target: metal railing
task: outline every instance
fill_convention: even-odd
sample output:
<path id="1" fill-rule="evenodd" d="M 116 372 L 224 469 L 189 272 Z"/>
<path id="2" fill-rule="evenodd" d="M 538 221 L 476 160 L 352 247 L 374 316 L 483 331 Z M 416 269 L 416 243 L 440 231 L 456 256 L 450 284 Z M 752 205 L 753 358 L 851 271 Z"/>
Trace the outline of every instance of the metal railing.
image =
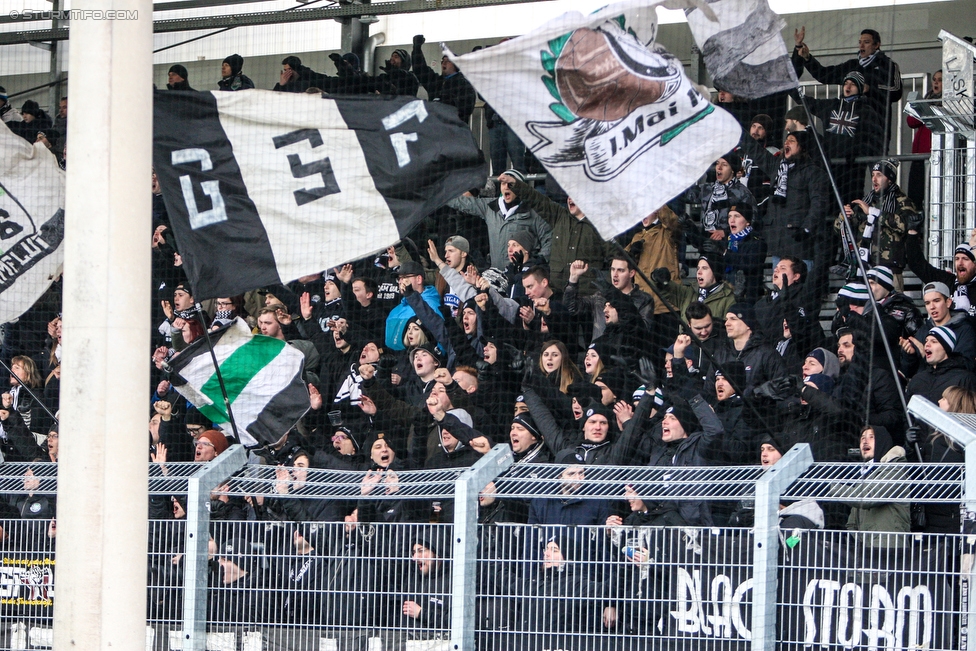
<path id="1" fill-rule="evenodd" d="M 363 494 L 364 473 L 292 468 L 286 480 L 271 466 L 247 465 L 237 447 L 210 463 L 154 465 L 149 484 L 153 497 L 188 493 L 187 519 L 150 522 L 147 649 L 261 649 L 270 648 L 448 650 L 693 648 L 710 649 L 845 647 L 964 649 L 974 605 L 969 598 L 973 545 L 968 535 L 821 530 L 815 512 L 837 502 L 895 504 L 970 505 L 963 521 L 972 527 L 976 483 L 960 464 L 900 464 L 888 473 L 853 463 L 812 464 L 807 446 L 799 444 L 771 467 L 616 467 L 515 464 L 506 446 L 499 446 L 472 468 L 399 472 L 383 493 Z M 53 555 L 56 526 L 38 509 L 39 518 L 0 522 L 3 555 L 0 571 L 0 649 L 50 649 L 56 567 Z M 243 506 L 245 496 L 270 500 L 316 500 L 340 505 L 342 514 L 379 499 L 372 517 L 349 516 L 342 522 L 294 522 L 283 519 L 210 521 L 211 500 L 230 499 Z M 730 505 L 754 514 L 754 528 L 646 526 L 640 515 L 641 504 L 691 502 Z M 552 502 L 594 504 L 596 516 L 573 525 L 509 523 L 489 517 L 491 502 L 530 506 Z M 43 464 L 0 464 L 0 487 L 10 500 L 35 501 L 56 493 L 55 466 Z M 972 440 L 976 419 L 948 415 L 918 397 L 909 405 L 913 413 L 963 445 Z M 413 520 L 424 518 L 432 501 L 452 500 L 454 523 L 386 522 L 383 509 L 422 503 Z M 810 515 L 812 525 L 781 519 L 785 512 Z M 605 521 L 608 513 L 629 511 L 636 515 L 620 521 Z"/>

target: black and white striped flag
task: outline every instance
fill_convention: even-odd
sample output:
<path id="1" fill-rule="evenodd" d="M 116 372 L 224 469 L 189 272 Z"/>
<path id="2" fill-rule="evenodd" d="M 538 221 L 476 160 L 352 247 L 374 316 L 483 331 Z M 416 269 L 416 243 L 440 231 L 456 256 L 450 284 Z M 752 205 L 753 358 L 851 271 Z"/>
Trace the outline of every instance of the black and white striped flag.
<path id="1" fill-rule="evenodd" d="M 197 299 L 236 295 L 255 288 L 288 281 L 379 251 L 400 239 L 427 214 L 468 189 L 483 186 L 488 171 L 468 126 L 459 121 L 453 108 L 410 98 L 362 97 L 327 99 L 312 95 L 252 90 L 237 92 L 156 92 L 154 111 L 154 163 L 183 262 Z"/>

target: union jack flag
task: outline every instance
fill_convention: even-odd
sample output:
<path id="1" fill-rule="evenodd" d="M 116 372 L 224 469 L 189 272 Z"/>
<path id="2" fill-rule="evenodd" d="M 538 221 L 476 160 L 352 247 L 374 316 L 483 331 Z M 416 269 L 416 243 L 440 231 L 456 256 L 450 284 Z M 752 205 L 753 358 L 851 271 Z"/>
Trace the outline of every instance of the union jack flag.
<path id="1" fill-rule="evenodd" d="M 853 109 L 847 110 L 841 109 L 839 110 L 833 110 L 830 117 L 827 132 L 843 136 L 851 137 L 855 137 L 860 116 L 854 114 Z"/>

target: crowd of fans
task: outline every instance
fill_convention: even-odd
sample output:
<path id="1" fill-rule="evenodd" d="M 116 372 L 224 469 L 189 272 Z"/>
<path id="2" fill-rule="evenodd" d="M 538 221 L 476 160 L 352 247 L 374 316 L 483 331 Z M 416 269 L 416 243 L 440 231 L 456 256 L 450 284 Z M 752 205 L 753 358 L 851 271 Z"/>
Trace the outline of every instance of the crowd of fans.
<path id="1" fill-rule="evenodd" d="M 901 75 L 872 29 L 860 34 L 858 58 L 825 67 L 809 52 L 803 29 L 797 30 L 793 64 L 822 82 L 842 84 L 842 98 L 807 102 L 823 131 L 816 134 L 803 108 L 785 111 L 785 95 L 747 103 L 722 90 L 718 100 L 744 124 L 741 145 L 721 158 L 701 181 L 612 241 L 603 239 L 576 203 L 549 180 L 544 187 L 525 180 L 530 153 L 510 142 L 510 131 L 495 113 L 490 134 L 493 165 L 504 171 L 482 188 L 463 190 L 401 242 L 379 254 L 281 285 L 202 302 L 202 314 L 185 276 L 158 183 L 153 175 L 154 392 L 148 401 L 150 458 L 157 463 L 212 460 L 233 442 L 174 390 L 163 363 L 210 328 L 244 318 L 258 334 L 279 338 L 302 352 L 312 409 L 275 445 L 252 451 L 252 462 L 277 465 L 276 497 L 214 495 L 211 519 L 296 522 L 295 549 L 315 550 L 303 522 L 339 523 L 346 533 L 358 524 L 450 522 L 452 504 L 397 499 L 397 473 L 407 469 L 470 467 L 496 443 L 510 443 L 517 464 L 566 463 L 562 496 L 537 500 L 496 499 L 490 485 L 481 497 L 479 520 L 484 524 L 635 526 L 750 526 L 750 505 L 679 499 L 646 504 L 631 491 L 618 503 L 574 498 L 587 465 L 690 466 L 773 464 L 796 443 L 809 443 L 816 461 L 859 460 L 868 474 L 885 464 L 909 461 L 960 461 L 963 453 L 944 436 L 909 426 L 902 400 L 921 395 L 951 411 L 976 412 L 976 338 L 970 292 L 976 279 L 976 254 L 970 242 L 959 243 L 950 272 L 931 266 L 923 255 L 922 208 L 897 186 L 898 163 L 885 158 L 894 102 L 901 98 Z M 57 461 L 56 413 L 61 359 L 58 282 L 38 304 L 4 332 L 3 357 L 13 372 L 0 412 L 0 442 L 5 460 Z M 411 53 L 397 49 L 378 76 L 366 75 L 354 54 L 333 55 L 337 76 L 315 73 L 294 56 L 284 58 L 277 92 L 416 94 L 422 85 L 431 100 L 456 106 L 461 120 L 471 117 L 477 94 L 446 56 L 439 74 L 427 65 L 418 35 Z M 910 518 L 907 506 L 875 503 L 852 493 L 851 507 L 783 504 L 783 526 L 888 531 L 959 532 L 958 507 L 928 505 Z M 30 140 L 46 140 L 56 151 L 67 117 L 67 99 L 54 121 L 30 102 L 17 114 L 0 94 L 0 112 L 6 125 Z M 359 501 L 304 496 L 308 468 L 366 471 Z M 237 54 L 224 60 L 220 90 L 253 89 Z M 821 311 L 832 266 L 845 279 L 829 329 L 821 325 Z M 35 512 L 30 495 L 6 498 L 7 516 L 52 517 L 54 501 Z M 180 518 L 186 512 L 182 496 L 152 499 L 151 518 Z M 923 280 L 924 313 L 903 293 L 905 268 Z M 437 546 L 411 541 L 415 570 L 424 575 Z M 191 91 L 187 70 L 174 64 L 167 88 Z M 544 541 L 551 568 L 559 565 L 559 540 Z M 401 608 L 412 619 L 427 611 L 411 601 Z M 853 161 L 864 154 L 880 159 L 871 166 Z M 841 208 L 854 229 L 845 237 Z M 686 258 L 687 244 L 699 253 L 697 261 Z M 833 162 L 825 166 L 816 140 Z M 323 547 L 342 543 L 316 538 Z"/>

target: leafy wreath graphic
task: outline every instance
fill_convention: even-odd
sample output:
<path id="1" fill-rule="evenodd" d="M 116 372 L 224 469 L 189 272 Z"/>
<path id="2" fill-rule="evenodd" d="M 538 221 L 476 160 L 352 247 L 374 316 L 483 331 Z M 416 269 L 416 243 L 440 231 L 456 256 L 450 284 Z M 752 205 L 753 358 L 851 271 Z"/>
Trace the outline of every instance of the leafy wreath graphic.
<path id="1" fill-rule="evenodd" d="M 579 118 L 570 111 L 563 102 L 555 78 L 555 72 L 556 64 L 566 44 L 575 32 L 570 32 L 548 42 L 549 50 L 540 50 L 541 63 L 543 68 L 548 74 L 541 79 L 552 97 L 557 101 L 549 105 L 550 110 L 567 124 L 573 123 Z M 636 38 L 636 33 L 631 29 L 626 27 L 626 20 L 623 14 L 612 19 L 623 29 Z"/>

